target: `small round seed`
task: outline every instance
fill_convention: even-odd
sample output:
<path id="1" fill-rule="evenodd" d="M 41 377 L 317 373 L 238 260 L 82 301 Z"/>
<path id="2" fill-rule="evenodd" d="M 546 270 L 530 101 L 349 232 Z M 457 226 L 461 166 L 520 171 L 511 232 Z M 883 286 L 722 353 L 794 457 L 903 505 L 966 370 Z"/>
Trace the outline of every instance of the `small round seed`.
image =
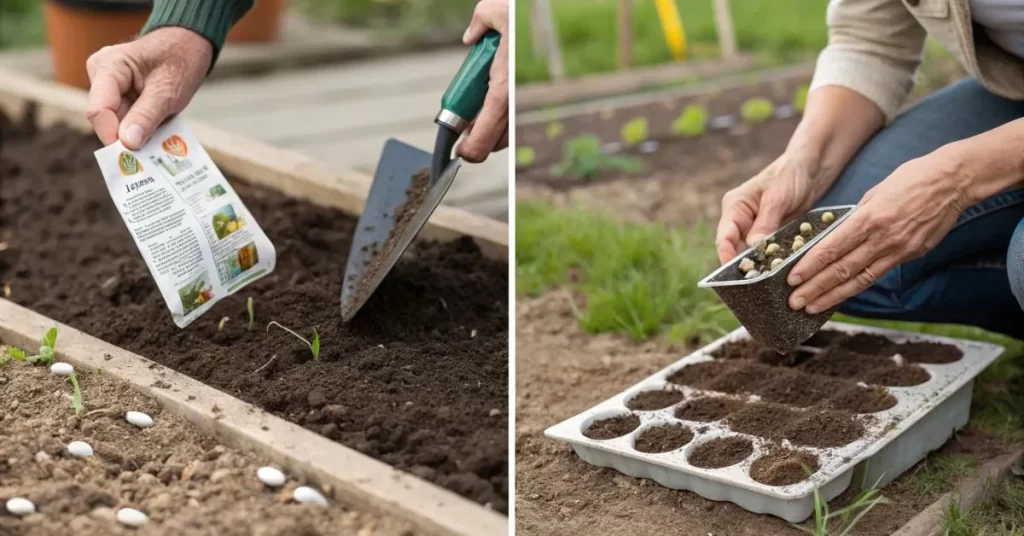
<path id="1" fill-rule="evenodd" d="M 754 261 L 748 258 L 744 258 L 739 262 L 738 268 L 741 272 L 746 273 L 754 269 L 755 269 L 755 265 Z"/>
<path id="2" fill-rule="evenodd" d="M 830 211 L 822 214 L 822 221 L 826 224 L 831 224 L 835 219 L 835 215 L 831 212 Z"/>
<path id="3" fill-rule="evenodd" d="M 783 262 L 783 259 L 778 258 L 771 260 L 770 270 L 774 270 L 780 266 Z"/>
<path id="4" fill-rule="evenodd" d="M 776 243 L 771 243 L 766 247 L 765 254 L 769 256 L 776 255 L 781 251 L 781 247 Z"/>
<path id="5" fill-rule="evenodd" d="M 756 270 L 751 270 L 743 277 L 746 279 L 752 279 L 757 277 L 761 275 L 759 271 L 755 269 Z"/>
<path id="6" fill-rule="evenodd" d="M 812 226 L 809 222 L 805 222 L 800 225 L 799 229 L 801 234 L 810 234 L 813 230 Z"/>

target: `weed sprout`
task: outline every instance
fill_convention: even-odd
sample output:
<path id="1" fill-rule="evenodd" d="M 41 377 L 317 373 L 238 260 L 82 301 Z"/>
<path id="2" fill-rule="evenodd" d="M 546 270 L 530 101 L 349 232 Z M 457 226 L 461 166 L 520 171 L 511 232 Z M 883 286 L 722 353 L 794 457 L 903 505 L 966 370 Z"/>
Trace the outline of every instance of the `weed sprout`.
<path id="1" fill-rule="evenodd" d="M 248 314 L 249 319 L 248 328 L 251 331 L 254 321 L 255 316 L 254 313 L 254 298 L 250 296 L 247 300 L 246 307 Z"/>
<path id="2" fill-rule="evenodd" d="M 315 328 L 312 342 L 309 341 L 292 330 L 282 325 L 275 321 L 271 321 L 267 327 L 267 332 L 269 332 L 270 327 L 275 325 L 281 329 L 291 334 L 304 342 L 310 349 L 314 357 L 314 361 L 319 361 L 320 345 L 319 335 Z"/>

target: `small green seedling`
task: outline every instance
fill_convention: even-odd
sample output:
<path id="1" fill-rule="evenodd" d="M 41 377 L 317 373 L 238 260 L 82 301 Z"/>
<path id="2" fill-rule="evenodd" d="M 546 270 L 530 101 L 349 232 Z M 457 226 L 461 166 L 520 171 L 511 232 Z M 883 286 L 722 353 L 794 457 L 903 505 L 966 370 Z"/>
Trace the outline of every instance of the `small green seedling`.
<path id="1" fill-rule="evenodd" d="M 28 359 L 25 351 L 19 348 L 13 347 L 7 347 L 5 356 L 0 356 L 0 365 L 6 364 L 9 359 L 8 358 L 24 362 Z"/>
<path id="2" fill-rule="evenodd" d="M 73 371 L 69 377 L 69 378 L 73 388 L 73 407 L 75 411 L 76 417 L 81 418 L 84 409 L 82 395 L 75 373 Z"/>
<path id="3" fill-rule="evenodd" d="M 553 140 L 557 138 L 563 134 L 565 130 L 564 124 L 556 121 L 548 124 L 546 128 L 546 134 L 549 140 Z"/>
<path id="4" fill-rule="evenodd" d="M 309 341 L 289 328 L 287 328 L 275 321 L 271 321 L 267 327 L 267 332 L 269 332 L 269 328 L 274 325 L 282 329 L 303 341 L 310 349 L 314 357 L 314 361 L 319 361 L 320 345 L 320 339 L 317 331 L 314 327 L 314 333 L 312 342 Z"/>
<path id="5" fill-rule="evenodd" d="M 218 324 L 218 332 L 222 332 L 224 329 L 225 325 L 230 319 L 230 318 L 226 316 L 221 318 Z"/>
<path id="6" fill-rule="evenodd" d="M 646 140 L 648 136 L 648 123 L 646 117 L 637 117 L 632 119 L 623 126 L 621 133 L 622 141 L 628 146 L 634 146 Z"/>
<path id="7" fill-rule="evenodd" d="M 57 336 L 57 328 L 54 327 L 49 329 L 41 341 L 39 350 L 39 354 L 30 356 L 22 349 L 12 347 L 8 347 L 6 352 L 9 357 L 17 360 L 37 365 L 49 365 L 53 363 L 55 356 L 55 348 Z"/>
<path id="8" fill-rule="evenodd" d="M 246 305 L 247 312 L 249 317 L 248 330 L 252 331 L 251 330 L 254 323 L 254 317 L 255 319 L 254 310 L 254 298 L 250 296 L 247 300 Z"/>
<path id="9" fill-rule="evenodd" d="M 524 146 L 517 149 L 516 156 L 517 165 L 521 167 L 528 167 L 532 166 L 536 158 L 536 152 L 532 147 Z"/>
<path id="10" fill-rule="evenodd" d="M 708 121 L 708 114 L 702 106 L 696 105 L 688 105 L 678 118 L 672 123 L 672 130 L 675 134 L 687 137 L 692 137 L 697 136 L 705 132 Z"/>
<path id="11" fill-rule="evenodd" d="M 797 89 L 795 93 L 793 103 L 793 107 L 799 112 L 804 112 L 809 91 L 809 87 L 806 83 Z"/>
<path id="12" fill-rule="evenodd" d="M 742 104 L 741 115 L 746 122 L 753 124 L 760 124 L 771 118 L 774 112 L 774 106 L 769 100 L 762 98 L 750 98 Z"/>
<path id="13" fill-rule="evenodd" d="M 631 173 L 639 172 L 642 168 L 642 161 L 635 157 L 616 155 L 607 155 L 601 151 L 601 143 L 597 136 L 585 135 L 570 140 L 565 144 L 564 159 L 554 167 L 553 172 L 556 176 L 575 176 L 584 180 L 589 180 L 602 171 L 616 169 Z"/>

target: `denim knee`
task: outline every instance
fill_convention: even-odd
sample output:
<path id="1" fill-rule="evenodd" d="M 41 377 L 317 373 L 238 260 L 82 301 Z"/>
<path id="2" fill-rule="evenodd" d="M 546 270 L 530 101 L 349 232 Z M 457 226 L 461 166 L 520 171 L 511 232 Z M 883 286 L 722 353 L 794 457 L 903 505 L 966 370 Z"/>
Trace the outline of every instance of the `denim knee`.
<path id="1" fill-rule="evenodd" d="M 1011 289 L 1019 304 L 1024 310 L 1024 219 L 1022 219 L 1016 228 L 1011 238 L 1007 253 L 1007 272 Z"/>

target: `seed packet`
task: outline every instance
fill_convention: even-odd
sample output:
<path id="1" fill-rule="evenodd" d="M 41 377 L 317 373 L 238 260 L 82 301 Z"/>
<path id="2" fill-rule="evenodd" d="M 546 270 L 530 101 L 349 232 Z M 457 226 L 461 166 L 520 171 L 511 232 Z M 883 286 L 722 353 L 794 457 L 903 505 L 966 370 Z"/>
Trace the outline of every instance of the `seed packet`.
<path id="1" fill-rule="evenodd" d="M 181 117 L 176 117 L 157 130 L 151 139 L 138 151 L 129 151 L 119 141 L 95 152 L 109 192 L 158 286 L 176 324 L 183 328 L 207 311 L 219 300 L 234 293 L 255 280 L 272 272 L 276 263 L 276 251 L 268 238 Z"/>

